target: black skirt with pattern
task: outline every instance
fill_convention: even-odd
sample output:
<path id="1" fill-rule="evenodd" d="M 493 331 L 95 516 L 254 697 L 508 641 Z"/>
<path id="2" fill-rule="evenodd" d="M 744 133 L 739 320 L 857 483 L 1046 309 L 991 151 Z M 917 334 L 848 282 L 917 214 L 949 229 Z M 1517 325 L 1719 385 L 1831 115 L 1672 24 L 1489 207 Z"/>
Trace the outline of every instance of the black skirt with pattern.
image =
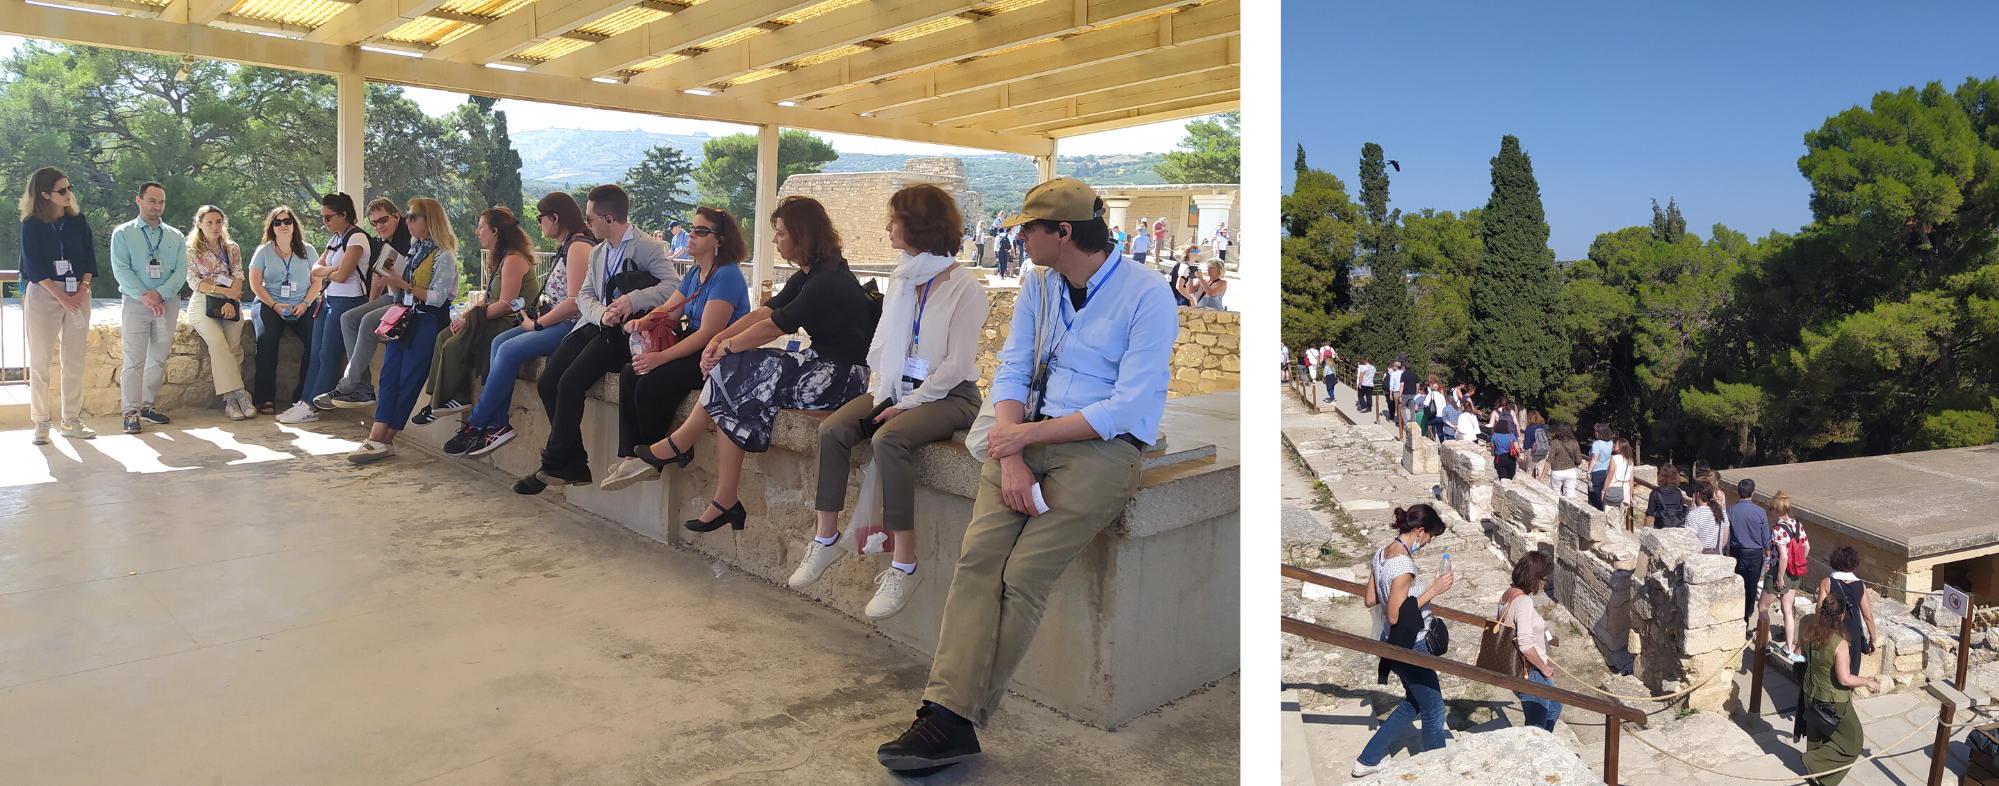
<path id="1" fill-rule="evenodd" d="M 868 391 L 869 367 L 822 359 L 809 349 L 802 352 L 787 352 L 779 349 L 763 348 L 725 355 L 711 371 L 700 401 L 723 435 L 748 452 L 758 453 L 768 451 L 777 412 L 783 409 L 808 410 L 834 410 Z"/>

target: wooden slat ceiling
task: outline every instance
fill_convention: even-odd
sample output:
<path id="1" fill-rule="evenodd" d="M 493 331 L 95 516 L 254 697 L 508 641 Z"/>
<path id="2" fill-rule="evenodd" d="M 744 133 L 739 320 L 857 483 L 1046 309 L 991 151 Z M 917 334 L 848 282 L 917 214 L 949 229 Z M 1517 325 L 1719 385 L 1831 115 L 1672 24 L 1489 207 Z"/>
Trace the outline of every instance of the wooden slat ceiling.
<path id="1" fill-rule="evenodd" d="M 46 0 L 50 4 L 105 9 L 129 15 L 258 32 L 334 45 L 386 50 L 435 60 L 704 94 L 861 117 L 892 117 L 948 128 L 980 129 L 1004 134 L 1058 137 L 1225 111 L 1239 106 L 1239 0 L 168 0 Z"/>

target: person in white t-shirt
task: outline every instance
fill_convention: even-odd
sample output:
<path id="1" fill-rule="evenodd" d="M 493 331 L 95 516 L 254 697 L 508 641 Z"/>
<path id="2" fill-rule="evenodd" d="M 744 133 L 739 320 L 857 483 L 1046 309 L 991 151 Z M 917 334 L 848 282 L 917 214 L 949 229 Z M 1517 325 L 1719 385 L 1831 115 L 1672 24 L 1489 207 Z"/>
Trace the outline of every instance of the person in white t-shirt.
<path id="1" fill-rule="evenodd" d="M 1455 425 L 1458 441 L 1465 442 L 1475 442 L 1480 432 L 1478 417 L 1472 410 L 1461 410 Z"/>
<path id="2" fill-rule="evenodd" d="M 1329 344 L 1325 344 L 1320 347 L 1321 369 L 1322 378 L 1327 380 L 1325 403 L 1335 403 L 1335 390 L 1337 382 L 1337 368 L 1334 362 L 1339 358 L 1336 352 Z"/>
<path id="3" fill-rule="evenodd" d="M 1356 371 L 1357 388 L 1359 392 L 1359 399 L 1357 403 L 1357 412 L 1369 412 L 1373 410 L 1374 381 L 1376 373 L 1376 369 L 1371 363 L 1370 359 L 1363 357 Z M 1377 415 L 1376 421 L 1380 420 Z"/>

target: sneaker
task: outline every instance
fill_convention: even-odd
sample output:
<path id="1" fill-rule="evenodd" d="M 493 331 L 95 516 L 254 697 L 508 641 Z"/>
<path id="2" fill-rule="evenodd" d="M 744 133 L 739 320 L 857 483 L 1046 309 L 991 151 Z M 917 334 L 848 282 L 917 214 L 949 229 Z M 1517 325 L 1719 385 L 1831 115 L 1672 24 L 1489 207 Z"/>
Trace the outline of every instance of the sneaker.
<path id="1" fill-rule="evenodd" d="M 141 422 L 138 410 L 129 410 L 124 413 L 122 424 L 124 433 L 129 434 L 137 434 L 141 433 Z"/>
<path id="2" fill-rule="evenodd" d="M 332 408 L 361 408 L 373 405 L 377 399 L 371 391 L 363 390 L 359 390 L 352 392 L 336 393 L 329 396 L 329 403 Z"/>
<path id="3" fill-rule="evenodd" d="M 353 464 L 368 464 L 394 455 L 395 449 L 393 443 L 383 443 L 368 439 L 347 455 L 347 459 Z"/>
<path id="4" fill-rule="evenodd" d="M 80 419 L 70 419 L 63 422 L 58 428 L 58 433 L 66 438 L 87 440 L 96 437 L 95 431 L 84 425 Z"/>
<path id="5" fill-rule="evenodd" d="M 972 723 L 939 705 L 926 701 L 917 712 L 917 718 L 899 738 L 878 748 L 878 762 L 891 770 L 904 771 L 922 770 L 925 775 L 972 758 L 981 752 Z"/>
<path id="6" fill-rule="evenodd" d="M 545 484 L 553 486 L 560 485 L 589 485 L 594 481 L 591 474 L 586 466 L 572 469 L 552 470 L 545 467 L 538 471 L 535 476 Z"/>
<path id="7" fill-rule="evenodd" d="M 34 431 L 31 445 L 45 445 L 50 444 L 50 435 L 52 424 L 47 421 L 39 421 L 34 424 Z"/>
<path id="8" fill-rule="evenodd" d="M 515 436 L 516 432 L 508 425 L 503 425 L 495 429 L 483 430 L 481 440 L 470 448 L 467 455 L 475 457 L 486 455 L 492 452 Z"/>
<path id="9" fill-rule="evenodd" d="M 896 568 L 890 567 L 877 576 L 875 582 L 879 587 L 865 610 L 865 614 L 871 619 L 879 620 L 893 616 L 901 611 L 909 595 L 921 580 L 915 574 L 907 574 Z"/>
<path id="10" fill-rule="evenodd" d="M 1369 776 L 1378 773 L 1384 768 L 1379 765 L 1371 766 L 1360 764 L 1357 760 L 1351 772 L 1350 777 L 1355 779 Z"/>
<path id="11" fill-rule="evenodd" d="M 157 425 L 167 425 L 171 423 L 171 419 L 167 416 L 150 407 L 144 407 L 138 413 L 139 417 L 147 422 Z"/>
<path id="12" fill-rule="evenodd" d="M 284 424 L 294 424 L 315 422 L 319 420 L 318 412 L 308 403 L 304 401 L 298 401 L 290 408 L 277 416 L 278 422 Z"/>
<path id="13" fill-rule="evenodd" d="M 235 397 L 226 395 L 223 398 L 223 408 L 227 417 L 233 421 L 239 421 L 243 420 L 247 417 L 243 411 L 241 405 Z"/>
<path id="14" fill-rule="evenodd" d="M 443 415 L 450 414 L 469 409 L 471 405 L 452 399 L 431 408 L 434 415 Z"/>
<path id="15" fill-rule="evenodd" d="M 538 495 L 549 485 L 541 480 L 536 473 L 521 478 L 511 487 L 515 493 L 523 495 Z"/>
<path id="16" fill-rule="evenodd" d="M 660 476 L 660 471 L 644 461 L 635 457 L 627 457 L 611 470 L 610 474 L 600 483 L 600 489 L 607 491 L 617 491 L 643 481 L 655 479 Z"/>
<path id="17" fill-rule="evenodd" d="M 804 589 L 817 581 L 826 569 L 844 554 L 845 550 L 838 547 L 838 535 L 833 545 L 821 545 L 816 539 L 809 541 L 807 551 L 799 566 L 789 579 L 789 586 L 793 589 Z"/>
<path id="18" fill-rule="evenodd" d="M 425 406 L 410 418 L 410 423 L 419 426 L 423 426 L 428 425 L 436 421 L 437 417 L 431 406 Z"/>
<path id="19" fill-rule="evenodd" d="M 468 425 L 464 427 L 453 437 L 444 444 L 442 451 L 445 455 L 455 457 L 464 455 L 472 446 L 478 443 L 483 435 L 483 430 Z"/>
<path id="20" fill-rule="evenodd" d="M 320 410 L 330 410 L 334 408 L 332 397 L 332 392 L 320 394 L 312 399 L 311 403 L 314 408 Z"/>

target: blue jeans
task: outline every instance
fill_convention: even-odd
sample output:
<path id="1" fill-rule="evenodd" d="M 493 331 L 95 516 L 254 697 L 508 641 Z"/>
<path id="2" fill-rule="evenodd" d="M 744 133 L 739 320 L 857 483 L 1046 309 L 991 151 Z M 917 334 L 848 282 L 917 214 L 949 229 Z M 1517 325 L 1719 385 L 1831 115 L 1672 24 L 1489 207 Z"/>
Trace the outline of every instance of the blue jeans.
<path id="1" fill-rule="evenodd" d="M 306 389 L 300 399 L 309 402 L 320 394 L 330 392 L 345 370 L 346 366 L 345 357 L 354 339 L 350 336 L 344 336 L 340 317 L 349 309 L 367 302 L 365 296 L 325 296 L 314 318 L 314 330 L 311 357 L 311 366 L 307 376 Z"/>
<path id="2" fill-rule="evenodd" d="M 403 339 L 386 343 L 374 420 L 394 430 L 403 430 L 429 376 L 438 335 L 449 321 L 449 313 L 441 308 L 420 307 L 408 318 L 412 320 Z"/>
<path id="3" fill-rule="evenodd" d="M 1563 705 L 1553 700 L 1516 692 L 1516 696 L 1521 703 L 1526 725 L 1534 727 L 1538 727 L 1551 732 L 1563 709 Z M 1530 682 L 1552 687 L 1552 681 L 1539 670 L 1530 666 L 1527 678 Z"/>
<path id="4" fill-rule="evenodd" d="M 479 428 L 496 428 L 507 424 L 512 395 L 520 366 L 532 358 L 550 356 L 576 324 L 574 319 L 531 332 L 517 326 L 500 334 L 493 341 L 490 354 L 489 370 L 475 406 L 466 422 L 468 426 Z"/>
<path id="5" fill-rule="evenodd" d="M 1376 766 L 1389 754 L 1389 747 L 1410 723 L 1421 717 L 1421 741 L 1423 750 L 1437 750 L 1445 746 L 1445 705 L 1441 695 L 1438 675 L 1435 671 L 1392 661 L 1389 668 L 1403 681 L 1407 695 L 1382 723 L 1359 756 L 1358 761 L 1363 766 Z"/>

